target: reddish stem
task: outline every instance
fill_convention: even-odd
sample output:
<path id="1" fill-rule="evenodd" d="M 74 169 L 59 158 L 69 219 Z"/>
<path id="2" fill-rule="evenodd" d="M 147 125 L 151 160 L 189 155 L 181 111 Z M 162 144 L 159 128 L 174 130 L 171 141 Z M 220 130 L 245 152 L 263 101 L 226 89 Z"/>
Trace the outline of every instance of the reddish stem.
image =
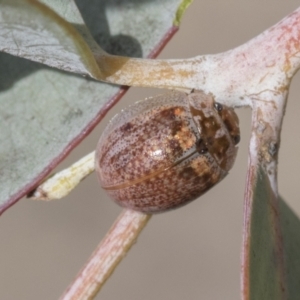
<path id="1" fill-rule="evenodd" d="M 139 234 L 144 227 L 151 216 L 139 212 L 128 210 L 123 210 L 123 211 L 94 252 L 87 263 L 80 272 L 72 284 L 68 288 L 61 298 L 61 300 L 82 300 L 93 299 L 119 263 L 135 242 Z"/>

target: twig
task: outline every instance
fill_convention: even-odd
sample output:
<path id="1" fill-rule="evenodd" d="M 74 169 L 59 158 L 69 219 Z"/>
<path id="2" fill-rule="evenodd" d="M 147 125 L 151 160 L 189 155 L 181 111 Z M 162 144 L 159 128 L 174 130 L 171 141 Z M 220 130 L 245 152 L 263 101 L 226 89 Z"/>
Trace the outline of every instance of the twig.
<path id="1" fill-rule="evenodd" d="M 81 181 L 94 171 L 95 159 L 95 151 L 94 151 L 79 160 L 69 167 L 55 174 L 49 178 L 40 185 L 28 195 L 28 198 L 35 200 L 43 200 L 48 201 L 53 200 L 60 199 L 64 197 L 70 193 Z"/>
<path id="2" fill-rule="evenodd" d="M 144 227 L 151 216 L 139 212 L 128 210 L 124 210 L 120 215 L 105 237 L 94 252 L 85 266 L 74 281 L 68 288 L 60 300 L 82 300 L 93 299 L 119 263 L 129 250 L 136 240 L 139 234 Z"/>

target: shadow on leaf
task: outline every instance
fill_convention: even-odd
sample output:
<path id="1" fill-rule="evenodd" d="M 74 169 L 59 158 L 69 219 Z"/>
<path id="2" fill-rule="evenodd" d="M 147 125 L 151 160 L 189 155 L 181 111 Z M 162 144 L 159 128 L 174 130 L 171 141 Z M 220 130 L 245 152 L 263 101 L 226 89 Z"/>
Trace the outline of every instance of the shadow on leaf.
<path id="1" fill-rule="evenodd" d="M 92 35 L 96 41 L 104 50 L 110 54 L 117 55 L 132 57 L 142 57 L 143 55 L 141 46 L 138 40 L 134 37 L 122 34 L 115 35 L 111 35 L 111 33 L 107 19 L 106 12 L 106 7 L 113 7 L 121 13 L 124 6 L 133 6 L 142 5 L 143 2 L 148 2 L 151 0 L 142 0 L 144 1 L 136 0 L 119 1 L 103 0 L 92 0 L 88 1 L 80 0 L 76 0 L 76 3 L 82 15 L 84 20 Z M 81 31 L 77 24 L 72 25 Z"/>

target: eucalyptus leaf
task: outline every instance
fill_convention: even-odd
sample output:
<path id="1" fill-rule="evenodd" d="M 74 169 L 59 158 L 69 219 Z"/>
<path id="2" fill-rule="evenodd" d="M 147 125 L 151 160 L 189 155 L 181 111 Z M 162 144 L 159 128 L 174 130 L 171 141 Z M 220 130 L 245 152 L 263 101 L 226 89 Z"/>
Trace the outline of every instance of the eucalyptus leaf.
<path id="1" fill-rule="evenodd" d="M 270 299 L 274 300 L 278 299 L 299 299 L 300 275 L 300 256 L 299 252 L 300 242 L 300 220 L 295 214 L 281 198 L 277 199 L 271 188 L 268 178 L 264 170 L 260 168 L 257 174 L 254 190 L 252 206 L 247 208 L 251 211 L 249 242 L 247 250 L 248 261 L 245 281 L 248 277 L 247 295 L 244 295 L 244 299 L 256 300 L 259 299 Z"/>
<path id="2" fill-rule="evenodd" d="M 262 168 L 258 168 L 257 179 L 253 192 L 253 200 L 251 209 L 250 230 L 250 236 L 248 252 L 249 262 L 249 292 L 250 294 L 248 299 L 252 300 L 256 299 L 284 299 L 285 291 L 282 290 L 284 276 L 282 262 L 283 255 L 279 229 L 278 209 L 276 206 L 277 200 L 272 190 L 267 176 Z"/>
<path id="3" fill-rule="evenodd" d="M 280 216 L 282 229 L 283 241 L 284 261 L 286 265 L 286 272 L 287 292 L 289 300 L 295 300 L 299 299 L 300 285 L 300 255 L 299 251 L 300 247 L 300 222 L 299 218 L 286 203 L 281 197 L 280 202 Z"/>
<path id="4" fill-rule="evenodd" d="M 74 27 L 48 7 L 36 1 L 14 0 L 1 0 L 0 5 L 0 50 L 4 52 L 48 65 L 59 69 L 90 76 L 97 77 L 98 69 L 93 55 L 90 49 L 82 37 Z"/>
<path id="5" fill-rule="evenodd" d="M 74 146 L 87 135 L 108 110 L 122 95 L 118 87 L 52 69 L 41 64 L 47 64 L 57 68 L 82 74 L 92 74 L 96 72 L 92 54 L 98 48 L 93 38 L 106 50 L 112 53 L 154 57 L 177 29 L 172 25 L 178 18 L 177 11 L 185 1 L 176 0 L 144 1 L 131 0 L 125 1 L 110 0 L 77 1 L 78 11 L 72 1 L 44 1 L 44 5 L 36 1 L 0 0 L 0 46 L 3 53 L 0 53 L 0 103 L 1 107 L 0 116 L 0 213 L 28 192 L 41 181 Z M 89 29 L 82 23 L 84 18 Z M 26 59 L 38 61 L 33 62 Z"/>

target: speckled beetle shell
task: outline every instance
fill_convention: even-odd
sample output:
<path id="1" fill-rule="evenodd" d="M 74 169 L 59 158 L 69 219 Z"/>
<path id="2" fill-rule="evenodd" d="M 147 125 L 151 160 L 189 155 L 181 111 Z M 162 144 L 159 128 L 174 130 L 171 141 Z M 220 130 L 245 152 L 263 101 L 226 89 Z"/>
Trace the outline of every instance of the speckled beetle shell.
<path id="1" fill-rule="evenodd" d="M 236 145 L 240 138 L 238 119 L 233 109 L 215 102 L 212 96 L 199 91 L 188 94 L 175 91 L 138 102 L 114 117 L 105 130 L 99 141 L 96 152 L 96 169 L 101 185 L 116 202 L 124 207 L 148 213 L 160 212 L 179 207 L 195 199 L 204 193 L 222 179 L 233 165 L 237 151 Z"/>

